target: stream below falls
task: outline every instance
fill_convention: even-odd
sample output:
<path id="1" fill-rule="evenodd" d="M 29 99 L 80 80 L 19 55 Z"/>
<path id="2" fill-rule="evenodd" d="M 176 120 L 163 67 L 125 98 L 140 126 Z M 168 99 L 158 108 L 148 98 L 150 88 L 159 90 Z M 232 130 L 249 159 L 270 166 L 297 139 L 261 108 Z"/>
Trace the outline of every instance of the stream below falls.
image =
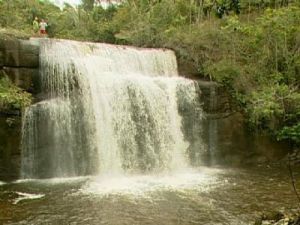
<path id="1" fill-rule="evenodd" d="M 25 180 L 21 180 L 11 183 L 0 183 L 0 224 L 14 225 L 71 224 L 97 225 L 101 224 L 114 225 L 154 225 L 161 224 L 165 225 L 216 224 L 254 224 L 255 219 L 264 212 L 279 211 L 296 211 L 297 203 L 287 168 L 278 168 L 262 167 L 242 169 L 232 168 L 213 168 L 201 167 L 193 170 L 177 171 L 172 174 L 134 175 L 118 177 L 113 174 L 100 177 L 86 177 Z M 300 172 L 294 171 L 296 182 L 300 177 Z M 300 187 L 300 181 L 295 183 Z"/>

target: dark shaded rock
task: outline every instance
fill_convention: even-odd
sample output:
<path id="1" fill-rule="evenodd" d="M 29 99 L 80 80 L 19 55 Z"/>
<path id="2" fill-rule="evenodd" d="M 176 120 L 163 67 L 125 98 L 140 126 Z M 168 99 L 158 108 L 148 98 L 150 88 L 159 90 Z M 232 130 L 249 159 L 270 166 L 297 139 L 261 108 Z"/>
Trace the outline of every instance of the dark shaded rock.
<path id="1" fill-rule="evenodd" d="M 19 67 L 20 62 L 19 61 L 19 51 L 17 50 L 9 50 L 5 49 L 4 56 L 4 64 L 5 66 L 14 67 Z"/>
<path id="2" fill-rule="evenodd" d="M 3 67 L 4 63 L 4 51 L 0 49 L 0 67 Z"/>
<path id="3" fill-rule="evenodd" d="M 38 76 L 39 60 L 39 45 L 38 41 L 34 40 L 24 40 L 13 38 L 0 38 L 0 72 L 2 75 L 5 74 L 18 86 L 30 92 L 34 92 L 35 87 L 36 88 L 35 84 Z"/>
<path id="4" fill-rule="evenodd" d="M 27 40 L 9 39 L 5 39 L 7 40 L 1 40 L 1 44 L 3 49 L 3 65 L 7 67 L 20 67 L 33 68 L 37 68 L 39 65 L 39 49 L 38 45 L 34 42 Z"/>
<path id="5" fill-rule="evenodd" d="M 234 110 L 234 106 L 232 102 L 231 97 L 223 86 L 220 85 L 215 82 L 204 81 L 198 80 L 197 83 L 198 86 L 201 91 L 201 100 L 203 103 L 203 109 L 210 117 L 219 118 L 225 117 L 231 114 Z"/>
<path id="6" fill-rule="evenodd" d="M 15 38 L 3 38 L 5 39 L 1 39 L 0 44 L 0 49 L 3 49 L 8 51 L 12 51 L 19 50 L 20 48 L 20 40 Z"/>
<path id="7" fill-rule="evenodd" d="M 3 51 L 4 49 L 6 39 L 0 37 L 0 51 Z"/>
<path id="8" fill-rule="evenodd" d="M 178 68 L 179 74 L 185 77 L 192 79 L 199 79 L 199 73 L 196 68 L 194 63 L 189 60 L 186 60 L 182 58 L 178 58 Z"/>
<path id="9" fill-rule="evenodd" d="M 200 100 L 203 104 L 203 110 L 205 114 L 205 118 L 202 124 L 202 138 L 207 149 L 207 153 L 203 160 L 210 165 L 213 164 L 232 165 L 236 166 L 249 165 L 255 165 L 257 164 L 277 161 L 283 158 L 288 153 L 288 147 L 283 143 L 277 142 L 266 135 L 248 130 L 244 116 L 242 113 L 238 113 L 230 95 L 224 87 L 214 82 L 204 81 L 197 81 L 197 85 L 200 91 Z"/>
<path id="10" fill-rule="evenodd" d="M 284 214 L 280 212 L 274 211 L 272 212 L 268 212 L 270 213 L 263 214 L 262 219 L 265 220 L 271 220 L 278 221 L 284 218 Z"/>
<path id="11" fill-rule="evenodd" d="M 39 56 L 35 54 L 28 53 L 17 50 L 5 50 L 4 63 L 5 66 L 10 67 L 20 67 L 33 68 L 37 68 L 39 65 Z"/>
<path id="12" fill-rule="evenodd" d="M 0 76 L 7 76 L 11 79 L 13 83 L 27 91 L 34 93 L 36 86 L 35 86 L 39 72 L 39 48 L 38 41 L 23 40 L 5 35 L 6 36 L 0 36 Z M 0 180 L 8 180 L 17 179 L 19 175 L 20 161 L 21 116 L 21 112 L 17 110 L 15 111 L 8 111 L 0 108 Z"/>
<path id="13" fill-rule="evenodd" d="M 39 54 L 39 42 L 30 40 L 20 40 L 20 52 L 24 52 L 24 53 L 36 55 L 38 56 Z"/>
<path id="14" fill-rule="evenodd" d="M 20 147 L 21 125 L 21 117 L 13 115 L 4 115 L 0 114 L 0 171 L 0 180 L 11 180 L 19 178 L 20 158 Z"/>
<path id="15" fill-rule="evenodd" d="M 38 69 L 24 68 L 20 68 L 4 67 L 4 71 L 7 76 L 11 79 L 11 81 L 19 87 L 30 92 L 33 92 L 35 88 L 34 85 L 34 80 L 36 80 L 38 76 L 39 72 L 39 70 Z"/>
<path id="16" fill-rule="evenodd" d="M 234 113 L 229 116 L 221 118 L 207 117 L 203 122 L 203 129 L 207 132 L 203 132 L 203 140 L 207 143 L 209 155 L 209 164 L 219 164 L 231 166 L 257 165 L 261 163 L 276 162 L 283 158 L 288 152 L 287 147 L 284 143 L 280 143 L 272 140 L 269 136 L 252 132 L 247 129 L 244 117 L 241 113 Z"/>

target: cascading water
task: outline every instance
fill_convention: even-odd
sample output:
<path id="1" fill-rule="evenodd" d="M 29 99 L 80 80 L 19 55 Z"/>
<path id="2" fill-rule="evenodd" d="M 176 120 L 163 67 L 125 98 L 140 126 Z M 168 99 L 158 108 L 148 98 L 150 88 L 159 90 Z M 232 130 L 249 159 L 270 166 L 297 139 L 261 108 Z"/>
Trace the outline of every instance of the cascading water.
<path id="1" fill-rule="evenodd" d="M 197 99 L 198 95 L 193 81 L 178 77 L 176 59 L 174 53 L 168 50 L 139 49 L 130 47 L 57 40 L 42 40 L 40 44 L 40 75 L 41 95 L 44 100 L 33 105 L 27 109 L 24 116 L 22 146 L 22 178 L 64 177 L 97 174 L 155 172 L 184 168 L 189 165 L 188 150 L 190 144 L 184 137 L 182 126 L 182 118 L 179 113 L 181 105 L 194 105 L 193 110 L 197 109 L 197 113 L 192 114 L 201 120 L 202 112 Z"/>

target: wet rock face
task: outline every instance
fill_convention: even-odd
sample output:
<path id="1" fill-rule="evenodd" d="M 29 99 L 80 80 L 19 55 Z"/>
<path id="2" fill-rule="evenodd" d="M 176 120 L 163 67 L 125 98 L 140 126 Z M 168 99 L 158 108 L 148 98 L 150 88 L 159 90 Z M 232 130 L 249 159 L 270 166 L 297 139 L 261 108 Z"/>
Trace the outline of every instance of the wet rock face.
<path id="1" fill-rule="evenodd" d="M 23 40 L 12 38 L 4 38 L 0 40 L 0 74 L 5 74 L 18 86 L 29 92 L 34 92 L 34 86 L 36 78 L 38 74 L 39 60 L 39 48 L 38 43 L 30 40 Z"/>
<path id="2" fill-rule="evenodd" d="M 10 39 L 2 39 L 0 44 L 0 48 L 2 51 L 2 64 L 7 66 L 10 67 L 18 67 L 33 68 L 37 68 L 39 64 L 39 47 L 31 41 L 30 40 Z"/>
<path id="3" fill-rule="evenodd" d="M 237 166 L 254 165 L 275 162 L 283 158 L 289 151 L 289 147 L 283 143 L 279 143 L 267 136 L 248 130 L 244 116 L 241 113 L 237 112 L 230 96 L 227 92 L 225 88 L 214 82 L 200 81 L 197 82 L 200 92 L 200 100 L 203 105 L 203 109 L 205 113 L 205 118 L 202 122 L 202 138 L 208 153 L 202 157 L 202 161 L 209 165 L 216 165 Z"/>
<path id="4" fill-rule="evenodd" d="M 19 68 L 9 67 L 5 67 L 3 68 L 4 74 L 6 74 L 11 80 L 11 81 L 19 87 L 26 90 L 27 91 L 32 93 L 35 91 L 34 84 L 33 80 L 37 79 L 38 75 L 38 69 L 32 68 Z"/>
<path id="5" fill-rule="evenodd" d="M 39 45 L 33 41 L 27 40 L 22 40 L 14 38 L 6 38 L 8 37 L 0 39 L 0 76 L 6 76 L 15 84 L 28 92 L 35 93 L 37 79 L 39 71 Z M 9 180 L 18 178 L 20 165 L 20 154 L 21 156 L 20 147 L 21 125 L 21 112 L 17 111 L 4 111 L 0 109 L 0 180 Z"/>
<path id="6" fill-rule="evenodd" d="M 209 164 L 218 164 L 230 166 L 239 166 L 264 164 L 273 162 L 277 162 L 283 158 L 289 152 L 289 147 L 283 143 L 279 143 L 266 135 L 256 133 L 248 130 L 243 115 L 237 112 L 236 112 L 226 117 L 218 118 L 211 118 L 208 114 L 206 119 L 203 123 L 203 128 L 208 132 L 204 133 L 203 139 L 208 143 Z"/>
<path id="7" fill-rule="evenodd" d="M 18 178 L 19 174 L 20 162 L 20 147 L 21 125 L 21 117 L 17 115 L 0 115 L 0 171 L 0 180 L 10 180 Z"/>
<path id="8" fill-rule="evenodd" d="M 207 114 L 211 118 L 220 118 L 228 116 L 234 112 L 234 106 L 232 102 L 231 98 L 229 94 L 224 87 L 214 82 L 204 81 L 199 81 L 201 80 L 197 81 L 197 85 L 201 91 L 200 97 L 201 101 L 203 104 L 203 109 Z"/>

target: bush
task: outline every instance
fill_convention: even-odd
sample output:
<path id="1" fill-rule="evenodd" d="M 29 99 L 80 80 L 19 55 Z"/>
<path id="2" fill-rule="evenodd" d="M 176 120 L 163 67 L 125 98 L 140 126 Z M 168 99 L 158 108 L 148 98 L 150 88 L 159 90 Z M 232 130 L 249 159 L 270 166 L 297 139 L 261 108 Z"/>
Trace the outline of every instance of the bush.
<path id="1" fill-rule="evenodd" d="M 17 110 L 21 110 L 30 105 L 32 99 L 30 94 L 26 92 L 12 84 L 12 83 L 7 77 L 3 76 L 4 77 L 0 77 L 0 109 L 5 110 L 12 110 L 10 109 Z"/>

